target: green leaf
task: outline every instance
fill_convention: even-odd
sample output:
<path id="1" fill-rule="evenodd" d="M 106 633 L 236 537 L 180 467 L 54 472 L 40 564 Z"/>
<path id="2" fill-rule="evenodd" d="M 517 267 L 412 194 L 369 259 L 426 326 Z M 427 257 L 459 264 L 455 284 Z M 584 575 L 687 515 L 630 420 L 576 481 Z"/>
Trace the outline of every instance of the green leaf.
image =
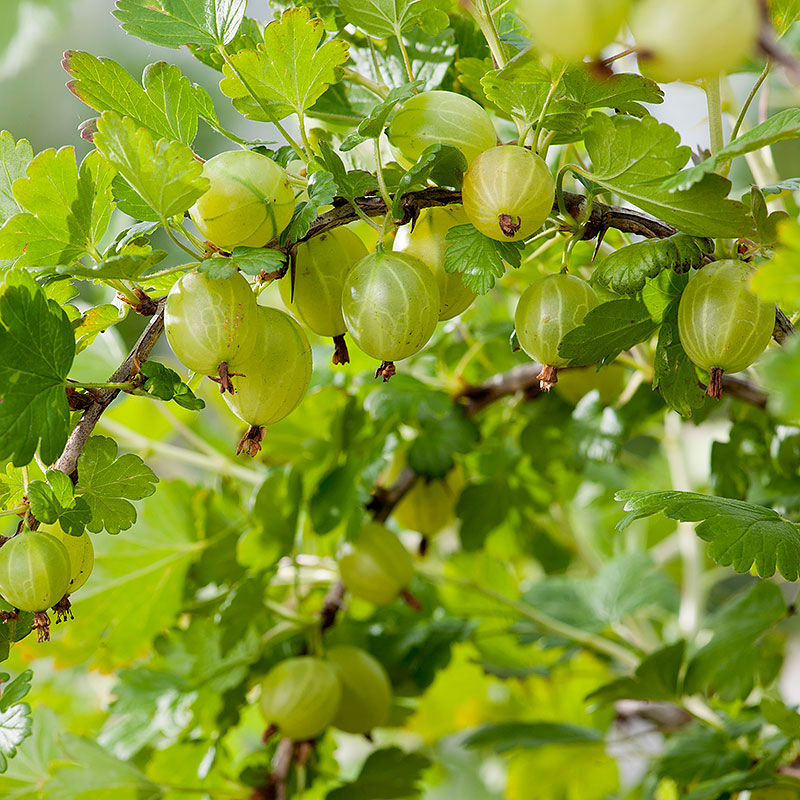
<path id="1" fill-rule="evenodd" d="M 94 342 L 97 335 L 125 319 L 127 306 L 121 309 L 111 304 L 102 304 L 89 309 L 81 315 L 79 323 L 75 329 L 76 353 L 80 353 Z"/>
<path id="2" fill-rule="evenodd" d="M 596 108 L 610 108 L 622 113 L 640 117 L 647 113 L 640 103 L 657 104 L 663 103 L 664 93 L 656 82 L 640 75 L 624 73 L 601 76 L 582 63 L 568 69 L 561 80 L 566 96 L 587 111 Z"/>
<path id="3" fill-rule="evenodd" d="M 287 241 L 295 242 L 303 238 L 308 232 L 310 225 L 318 216 L 320 207 L 331 204 L 337 193 L 337 187 L 333 175 L 326 171 L 313 172 L 308 184 L 308 200 L 300 203 L 296 206 L 293 217 L 287 229 L 285 236 Z"/>
<path id="4" fill-rule="evenodd" d="M 234 107 L 247 118 L 262 121 L 278 121 L 293 113 L 301 114 L 312 106 L 329 86 L 337 82 L 340 76 L 337 68 L 348 59 L 348 43 L 337 38 L 320 45 L 324 32 L 322 19 L 311 19 L 308 8 L 300 7 L 286 10 L 280 19 L 268 24 L 264 31 L 264 42 L 254 50 L 246 49 L 230 56 L 230 62 L 223 66 L 224 77 L 220 83 L 221 92 L 233 100 Z"/>
<path id="5" fill-rule="evenodd" d="M 791 336 L 783 347 L 777 348 L 764 359 L 761 370 L 765 388 L 768 392 L 768 408 L 781 422 L 800 422 L 800 337 Z"/>
<path id="6" fill-rule="evenodd" d="M 724 700 L 729 701 L 746 698 L 754 687 L 756 671 L 759 667 L 762 648 L 758 645 L 761 637 L 787 616 L 787 608 L 779 587 L 769 582 L 757 582 L 748 589 L 736 595 L 718 610 L 710 626 L 713 631 L 712 639 L 696 652 L 689 662 L 684 679 L 684 690 L 688 695 L 700 692 L 720 694 Z"/>
<path id="7" fill-rule="evenodd" d="M 7 683 L 0 694 L 0 712 L 5 711 L 13 705 L 20 702 L 29 693 L 33 676 L 33 671 L 29 669 L 22 671 L 15 679 Z M 0 673 L 0 683 L 4 683 L 8 681 L 10 675 L 6 673 Z"/>
<path id="8" fill-rule="evenodd" d="M 158 479 L 137 454 L 125 454 L 117 458 L 117 445 L 112 439 L 102 436 L 91 436 L 87 442 L 78 461 L 78 492 L 88 503 L 93 516 L 87 526 L 90 531 L 97 533 L 104 529 L 113 534 L 129 528 L 136 520 L 136 510 L 129 500 L 139 500 L 153 495 Z"/>
<path id="9" fill-rule="evenodd" d="M 140 196 L 134 188 L 118 174 L 112 182 L 112 191 L 117 209 L 136 220 L 140 220 L 144 222 L 160 222 L 160 217 Z"/>
<path id="10" fill-rule="evenodd" d="M 658 328 L 658 324 L 653 318 L 646 304 L 640 299 L 626 298 L 602 303 L 587 314 L 581 325 L 567 333 L 563 338 L 559 347 L 559 353 L 570 361 L 570 366 L 578 366 L 596 363 L 605 364 L 610 363 L 622 352 L 651 337 Z"/>
<path id="11" fill-rule="evenodd" d="M 445 271 L 449 273 L 462 273 L 462 280 L 469 289 L 479 294 L 486 294 L 504 274 L 506 262 L 515 268 L 520 267 L 523 242 L 499 242 L 482 234 L 471 224 L 454 226 L 447 232 L 446 239 L 450 243 L 445 254 Z"/>
<path id="12" fill-rule="evenodd" d="M 474 748 L 489 747 L 499 754 L 515 748 L 531 749 L 552 744 L 582 744 L 602 741 L 603 735 L 601 731 L 583 726 L 554 722 L 505 722 L 486 724 L 466 736 L 463 741 L 464 746 Z"/>
<path id="13" fill-rule="evenodd" d="M 670 192 L 658 185 L 658 180 L 680 169 L 689 158 L 689 147 L 680 146 L 679 135 L 668 125 L 649 117 L 638 119 L 618 115 L 610 117 L 602 113 L 595 113 L 590 116 L 585 132 L 585 144 L 592 162 L 592 169 L 586 176 L 599 185 L 619 195 L 641 209 L 676 227 L 681 231 L 696 236 L 716 238 L 735 238 L 749 235 L 753 229 L 752 221 L 744 204 L 726 199 L 731 186 L 729 181 L 715 174 L 706 175 L 702 181 L 683 191 Z"/>
<path id="14" fill-rule="evenodd" d="M 776 302 L 785 307 L 795 309 L 800 308 L 800 225 L 794 220 L 787 220 L 780 224 L 778 232 L 779 244 L 772 259 L 760 265 L 750 281 L 752 290 L 766 301 Z"/>
<path id="15" fill-rule="evenodd" d="M 185 212 L 208 188 L 208 179 L 202 176 L 202 165 L 187 146 L 178 142 L 162 139 L 155 143 L 149 131 L 144 128 L 138 128 L 132 119 L 120 116 L 113 112 L 104 112 L 97 122 L 98 130 L 94 137 L 94 142 L 99 151 L 113 164 L 146 204 L 163 220 Z"/>
<path id="16" fill-rule="evenodd" d="M 44 463 L 52 463 L 58 458 L 66 442 L 69 429 L 69 410 L 65 390 L 65 382 L 75 354 L 75 342 L 72 327 L 67 316 L 57 303 L 47 300 L 43 291 L 24 273 L 14 273 L 7 276 L 7 284 L 0 297 L 0 445 L 0 459 L 11 457 L 15 466 L 25 466 L 32 460 L 37 447 Z"/>
<path id="17" fill-rule="evenodd" d="M 532 51 L 527 51 L 513 57 L 503 69 L 489 71 L 479 80 L 486 98 L 507 114 L 522 119 L 528 129 L 537 123 L 552 85 L 550 74 Z"/>
<path id="18" fill-rule="evenodd" d="M 14 181 L 25 176 L 27 168 L 33 157 L 33 151 L 28 140 L 22 139 L 15 143 L 13 138 L 8 131 L 0 131 L 0 226 L 11 217 L 19 213 L 23 210 L 14 197 L 12 190 Z"/>
<path id="19" fill-rule="evenodd" d="M 600 261 L 592 275 L 592 282 L 600 285 L 618 294 L 636 294 L 644 288 L 647 279 L 656 277 L 662 270 L 671 269 L 675 272 L 681 274 L 701 267 L 704 262 L 704 255 L 713 253 L 714 245 L 712 241 L 693 237 L 686 234 L 679 233 L 665 239 L 651 239 L 622 247 Z"/>
<path id="20" fill-rule="evenodd" d="M 261 570 L 271 566 L 292 550 L 302 503 L 302 476 L 299 470 L 277 471 L 265 479 L 256 493 L 251 510 L 252 523 L 237 542 L 237 561 L 252 570 Z"/>
<path id="21" fill-rule="evenodd" d="M 91 512 L 84 498 L 74 496 L 74 489 L 71 479 L 63 472 L 56 470 L 49 470 L 45 473 L 46 481 L 31 481 L 28 488 L 28 496 L 34 516 L 43 523 L 50 524 L 59 522 L 64 531 L 72 535 L 81 535 L 91 518 Z"/>
<path id="22" fill-rule="evenodd" d="M 752 186 L 750 194 L 750 205 L 757 232 L 756 240 L 765 245 L 773 245 L 780 240 L 780 227 L 782 223 L 789 220 L 789 216 L 785 211 L 779 210 L 770 213 L 766 201 L 763 190 L 756 186 Z"/>
<path id="23" fill-rule="evenodd" d="M 396 746 L 373 751 L 364 763 L 356 780 L 327 793 L 326 800 L 396 800 L 419 797 L 421 791 L 419 787 L 422 772 L 430 766 L 430 760 L 419 753 L 406 753 Z"/>
<path id="24" fill-rule="evenodd" d="M 759 707 L 762 714 L 767 722 L 778 727 L 789 739 L 796 739 L 800 738 L 800 715 L 796 709 L 790 709 L 780 700 L 770 697 L 763 697 Z"/>
<path id="25" fill-rule="evenodd" d="M 795 581 L 800 577 L 800 530 L 796 524 L 782 517 L 772 509 L 728 498 L 708 496 L 690 492 L 668 491 L 657 492 L 639 491 L 620 491 L 614 496 L 625 503 L 624 509 L 629 515 L 617 525 L 621 531 L 634 520 L 662 512 L 670 519 L 687 522 L 698 522 L 696 533 L 703 540 L 710 543 L 708 554 L 713 560 L 738 572 L 749 572 L 755 563 L 756 573 L 763 578 L 771 577 L 777 569 L 786 580 Z"/>
<path id="26" fill-rule="evenodd" d="M 73 78 L 66 87 L 79 99 L 98 112 L 113 111 L 120 115 L 132 118 L 138 127 L 147 128 L 156 139 L 164 138 L 176 140 L 190 146 L 197 132 L 198 108 L 195 96 L 196 89 L 187 78 L 182 75 L 178 67 L 160 61 L 145 67 L 141 85 L 122 67 L 112 59 L 98 58 L 82 51 L 66 51 L 62 66 Z"/>
<path id="27" fill-rule="evenodd" d="M 212 46 L 226 44 L 236 36 L 246 10 L 246 0 L 156 0 L 117 0 L 116 8 L 113 13 L 120 21 L 124 30 L 129 34 L 165 47 L 176 48 L 185 44 L 194 44 Z"/>
<path id="28" fill-rule="evenodd" d="M 179 482 L 164 482 L 159 487 L 158 496 L 141 504 L 135 531 L 117 536 L 94 536 L 95 564 L 91 579 L 72 599 L 76 617 L 81 619 L 81 626 L 66 626 L 59 634 L 72 662 L 88 661 L 107 665 L 120 663 L 126 665 L 152 647 L 153 639 L 170 628 L 181 609 L 184 598 L 186 571 L 200 556 L 207 544 L 199 540 L 205 509 L 204 493 Z M 218 529 L 209 533 L 216 537 Z"/>
<path id="29" fill-rule="evenodd" d="M 334 178 L 340 195 L 350 201 L 378 188 L 377 180 L 374 175 L 362 170 L 355 170 L 347 171 L 341 159 L 329 143 L 321 139 L 318 144 L 320 150 L 322 162 L 325 168 Z"/>
<path id="30" fill-rule="evenodd" d="M 347 136 L 339 147 L 340 151 L 345 152 L 370 138 L 379 138 L 383 131 L 389 117 L 397 104 L 401 103 L 413 96 L 423 85 L 423 81 L 417 80 L 413 82 L 406 82 L 391 90 L 383 101 L 375 105 L 368 114 L 358 125 L 355 132 Z"/>
<path id="31" fill-rule="evenodd" d="M 659 188 L 668 191 L 678 191 L 685 190 L 701 181 L 705 175 L 715 172 L 721 165 L 735 158 L 785 140 L 800 137 L 800 109 L 792 108 L 779 112 L 740 136 L 721 149 L 715 154 L 689 169 L 667 177 L 659 184 Z"/>
<path id="32" fill-rule="evenodd" d="M 653 388 L 658 390 L 665 403 L 684 417 L 691 416 L 692 410 L 702 407 L 704 403 L 704 392 L 699 384 L 696 369 L 684 350 L 679 337 L 677 320 L 678 310 L 678 302 L 673 302 L 665 313 L 660 330 L 654 360 L 654 373 Z"/>
<path id="33" fill-rule="evenodd" d="M 461 522 L 459 534 L 463 548 L 467 551 L 475 552 L 483 546 L 488 535 L 502 524 L 508 516 L 512 503 L 511 493 L 506 483 L 497 480 L 469 484 L 462 491 L 456 504 L 456 513 Z"/>
<path id="34" fill-rule="evenodd" d="M 238 269 L 249 275 L 257 275 L 263 271 L 267 273 L 277 272 L 283 268 L 287 258 L 285 253 L 281 251 L 267 248 L 235 247 L 229 258 L 216 255 L 201 262 L 198 268 L 199 272 L 205 273 L 210 277 L 216 279 L 225 279 L 229 277 Z"/>
<path id="35" fill-rule="evenodd" d="M 672 778 L 682 784 L 687 784 L 697 780 L 705 780 L 723 776 L 733 771 L 746 768 L 749 764 L 747 753 L 737 747 L 723 732 L 695 725 L 671 739 L 658 765 L 658 776 Z"/>
<path id="36" fill-rule="evenodd" d="M 635 699 L 654 702 L 666 702 L 675 700 L 679 694 L 679 679 L 685 651 L 685 641 L 680 641 L 662 648 L 644 657 L 632 676 L 618 679 L 594 691 L 587 696 L 587 701 L 593 700 L 608 703 L 623 699 Z"/>
<path id="37" fill-rule="evenodd" d="M 4 709 L 0 709 L 0 775 L 8 770 L 8 760 L 16 755 L 18 746 L 32 733 L 31 709 L 27 703 L 19 703 Z"/>
<path id="38" fill-rule="evenodd" d="M 395 191 L 392 204 L 392 212 L 394 219 L 403 219 L 402 201 L 405 194 L 416 189 L 427 188 L 429 179 L 441 186 L 447 186 L 457 189 L 461 188 L 463 175 L 467 167 L 467 163 L 463 154 L 456 148 L 449 145 L 435 144 L 426 148 L 420 155 L 417 161 L 401 178 Z"/>
<path id="39" fill-rule="evenodd" d="M 372 37 L 382 39 L 392 37 L 398 37 L 418 24 L 429 34 L 433 35 L 446 28 L 449 23 L 448 12 L 451 5 L 445 0 L 339 0 L 339 8 L 347 21 Z"/>
<path id="40" fill-rule="evenodd" d="M 141 373 L 146 379 L 142 387 L 145 391 L 162 400 L 167 401 L 174 400 L 179 406 L 192 410 L 199 410 L 205 407 L 205 402 L 196 396 L 175 371 L 155 361 L 149 360 L 142 363 L 141 368 Z"/>
<path id="41" fill-rule="evenodd" d="M 107 228 L 112 209 L 110 184 L 114 174 L 113 168 L 96 152 L 91 153 L 83 160 L 79 172 L 75 159 L 74 147 L 65 147 L 58 151 L 50 149 L 38 154 L 29 164 L 26 177 L 17 179 L 13 185 L 14 198 L 25 211 L 10 218 L 0 230 L 0 258 L 16 259 L 16 266 L 44 267 L 71 264 L 85 254 L 94 252 Z"/>

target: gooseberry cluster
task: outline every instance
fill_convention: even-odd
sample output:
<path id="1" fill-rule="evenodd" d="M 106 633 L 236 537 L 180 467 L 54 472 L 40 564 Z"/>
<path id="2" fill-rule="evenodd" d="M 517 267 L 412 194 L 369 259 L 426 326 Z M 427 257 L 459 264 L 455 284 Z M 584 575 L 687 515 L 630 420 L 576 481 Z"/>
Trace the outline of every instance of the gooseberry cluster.
<path id="1" fill-rule="evenodd" d="M 7 541 L 0 549 L 0 595 L 17 610 L 34 614 L 34 625 L 41 641 L 49 639 L 49 620 L 46 611 L 54 606 L 60 620 L 69 614 L 69 595 L 80 589 L 90 577 L 94 563 L 94 548 L 87 531 L 75 537 L 63 531 L 59 525 L 44 525 L 37 531 L 26 530 Z"/>

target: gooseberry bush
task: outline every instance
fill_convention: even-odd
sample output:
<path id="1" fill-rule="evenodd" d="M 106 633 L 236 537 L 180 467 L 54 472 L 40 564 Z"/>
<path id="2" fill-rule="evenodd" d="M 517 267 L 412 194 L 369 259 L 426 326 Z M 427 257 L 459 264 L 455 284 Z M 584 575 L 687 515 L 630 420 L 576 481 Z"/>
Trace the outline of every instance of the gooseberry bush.
<path id="1" fill-rule="evenodd" d="M 72 143 L 35 153 L 22 130 L 0 135 L 0 661 L 0 796 L 24 798 L 255 798 L 538 800 L 779 800 L 800 796 L 796 585 L 800 575 L 800 352 L 792 321 L 800 309 L 800 109 L 800 4 L 786 0 L 464 0 L 310 0 L 296 7 L 239 0 L 117 0 L 113 13 L 124 31 L 158 54 L 139 79 L 106 53 L 67 51 L 62 64 L 83 121 Z M 168 61 L 178 48 L 195 61 L 190 78 Z M 701 101 L 701 120 L 663 111 Z"/>

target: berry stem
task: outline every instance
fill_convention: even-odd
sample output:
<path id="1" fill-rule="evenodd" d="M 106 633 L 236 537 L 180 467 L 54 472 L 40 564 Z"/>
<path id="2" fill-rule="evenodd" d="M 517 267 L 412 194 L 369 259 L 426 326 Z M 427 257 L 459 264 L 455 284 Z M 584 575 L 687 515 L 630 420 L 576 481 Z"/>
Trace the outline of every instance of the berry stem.
<path id="1" fill-rule="evenodd" d="M 710 149 L 713 156 L 717 153 L 724 147 L 724 138 L 722 124 L 722 119 L 719 75 L 703 80 L 703 88 L 706 96 L 708 112 L 708 119 L 710 143 Z"/>

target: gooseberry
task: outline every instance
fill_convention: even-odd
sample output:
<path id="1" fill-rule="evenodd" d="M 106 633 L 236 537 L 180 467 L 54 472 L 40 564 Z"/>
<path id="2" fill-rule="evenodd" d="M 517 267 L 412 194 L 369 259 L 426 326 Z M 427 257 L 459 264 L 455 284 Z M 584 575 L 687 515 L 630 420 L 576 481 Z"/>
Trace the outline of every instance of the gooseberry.
<path id="1" fill-rule="evenodd" d="M 515 145 L 505 145 L 488 149 L 475 159 L 466 172 L 462 190 L 463 207 L 470 222 L 483 234 L 498 241 L 519 241 L 525 239 L 541 227 L 552 209 L 554 198 L 554 180 L 547 165 L 541 157 L 522 147 Z"/>
<path id="2" fill-rule="evenodd" d="M 71 573 L 70 557 L 66 548 L 54 535 L 44 532 L 23 532 L 6 541 L 0 549 L 0 592 L 6 601 L 19 610 L 29 612 L 44 612 L 61 600 L 68 591 Z"/>
<path id="3" fill-rule="evenodd" d="M 298 245 L 296 254 L 294 287 L 289 274 L 279 281 L 281 298 L 297 319 L 316 334 L 335 338 L 337 346 L 334 363 L 347 363 L 349 359 L 342 337 L 347 330 L 342 313 L 342 290 L 345 277 L 355 263 L 368 255 L 367 249 L 358 236 L 347 228 L 341 227 L 324 233 Z"/>
<path id="4" fill-rule="evenodd" d="M 354 266 L 345 279 L 342 298 L 342 311 L 348 331 L 361 349 L 369 355 L 383 362 L 377 373 L 388 379 L 394 372 L 393 362 L 410 356 L 422 349 L 432 336 L 438 321 L 440 302 L 438 286 L 433 273 L 422 261 L 403 253 L 379 251 L 364 258 Z"/>
<path id="5" fill-rule="evenodd" d="M 605 46 L 613 41 L 624 21 L 629 0 L 517 0 L 518 13 L 528 27 L 538 48 L 567 60 L 576 61 L 588 56 L 597 56 Z"/>
<path id="6" fill-rule="evenodd" d="M 239 452 L 245 449 L 253 455 L 261 448 L 257 447 L 263 436 L 263 426 L 276 423 L 287 416 L 299 405 L 309 386 L 312 370 L 312 357 L 309 342 L 301 326 L 284 311 L 258 305 L 255 316 L 251 323 L 256 335 L 255 346 L 247 356 L 231 361 L 231 373 L 235 375 L 233 379 L 234 393 L 225 395 L 225 401 L 234 414 L 251 426 L 240 445 Z"/>
<path id="7" fill-rule="evenodd" d="M 758 0 L 669 0 L 642 0 L 632 10 L 630 25 L 639 55 L 639 63 L 643 73 L 658 81 L 665 82 L 677 80 L 688 81 L 715 76 L 746 60 L 755 48 L 760 25 Z"/>
<path id="8" fill-rule="evenodd" d="M 463 95 L 448 91 L 430 91 L 414 95 L 397 110 L 389 126 L 387 133 L 390 143 L 410 162 L 415 162 L 426 148 L 435 144 L 451 145 L 460 150 L 469 164 L 482 152 L 494 146 L 497 140 L 495 129 L 487 113 L 478 103 Z"/>
<path id="9" fill-rule="evenodd" d="M 355 734 L 365 734 L 375 728 L 387 724 L 392 700 L 391 684 L 385 669 L 375 658 L 362 649 L 350 646 L 340 645 L 327 650 L 326 657 L 336 668 L 342 689 L 341 700 L 332 724 L 343 731 Z"/>
<path id="10" fill-rule="evenodd" d="M 222 381 L 226 370 L 222 365 L 228 365 L 235 358 L 245 358 L 251 354 L 256 342 L 254 319 L 257 307 L 255 297 L 246 279 L 238 271 L 226 279 L 210 279 L 205 274 L 191 272 L 182 276 L 173 286 L 168 294 L 165 311 L 165 330 L 168 341 L 177 358 L 190 370 L 209 376 L 219 374 Z M 225 382 L 221 388 L 230 390 L 230 386 Z"/>
<path id="11" fill-rule="evenodd" d="M 79 536 L 74 536 L 64 532 L 60 526 L 56 523 L 51 525 L 40 525 L 39 532 L 44 531 L 55 537 L 64 545 L 68 553 L 70 562 L 70 580 L 67 593 L 72 594 L 83 586 L 88 580 L 92 572 L 94 564 L 94 548 L 90 535 L 85 531 Z"/>
<path id="12" fill-rule="evenodd" d="M 732 373 L 739 372 L 753 363 L 769 344 L 775 324 L 775 308 L 773 304 L 762 301 L 749 290 L 752 268 L 743 262 L 732 260 L 721 260 L 703 267 L 688 283 L 681 297 L 678 312 L 678 332 L 681 343 L 692 363 L 710 373 L 707 394 L 715 399 L 721 397 L 721 377 L 723 372 Z"/>
<path id="13" fill-rule="evenodd" d="M 446 251 L 450 243 L 446 239 L 447 232 L 455 225 L 463 225 L 469 222 L 461 206 L 455 206 L 425 209 L 421 212 L 413 228 L 408 230 L 409 226 L 401 227 L 396 237 L 394 247 L 396 251 L 404 252 L 419 259 L 431 269 L 436 279 L 440 295 L 439 321 L 450 319 L 461 313 L 472 304 L 477 295 L 464 285 L 461 274 L 455 273 L 447 273 L 444 267 Z"/>
<path id="14" fill-rule="evenodd" d="M 408 586 L 413 576 L 413 565 L 411 557 L 396 535 L 379 523 L 370 522 L 364 528 L 356 541 L 348 545 L 346 552 L 339 560 L 340 574 L 345 587 L 354 595 L 377 605 L 384 605 L 393 602 Z"/>
<path id="15" fill-rule="evenodd" d="M 210 180 L 210 187 L 189 210 L 191 218 L 202 235 L 219 248 L 230 250 L 238 246 L 261 247 L 279 235 L 289 225 L 294 209 L 294 196 L 288 176 L 280 166 L 269 158 L 253 151 L 240 150 L 221 153 L 205 162 L 202 175 Z"/>
<path id="16" fill-rule="evenodd" d="M 596 293 L 587 282 L 576 276 L 560 273 L 540 277 L 531 284 L 520 297 L 515 314 L 516 333 L 520 346 L 529 356 L 544 365 L 539 377 L 542 390 L 548 390 L 558 381 L 557 368 L 568 365 L 569 361 L 559 354 L 559 346 L 566 333 L 580 325 L 588 312 L 599 304 Z"/>
<path id="17" fill-rule="evenodd" d="M 262 683 L 260 702 L 261 710 L 267 722 L 276 726 L 281 735 L 296 741 L 303 741 L 316 737 L 331 724 L 339 708 L 342 690 L 337 669 L 333 664 L 312 656 L 302 656 L 284 660 L 271 669 Z"/>

